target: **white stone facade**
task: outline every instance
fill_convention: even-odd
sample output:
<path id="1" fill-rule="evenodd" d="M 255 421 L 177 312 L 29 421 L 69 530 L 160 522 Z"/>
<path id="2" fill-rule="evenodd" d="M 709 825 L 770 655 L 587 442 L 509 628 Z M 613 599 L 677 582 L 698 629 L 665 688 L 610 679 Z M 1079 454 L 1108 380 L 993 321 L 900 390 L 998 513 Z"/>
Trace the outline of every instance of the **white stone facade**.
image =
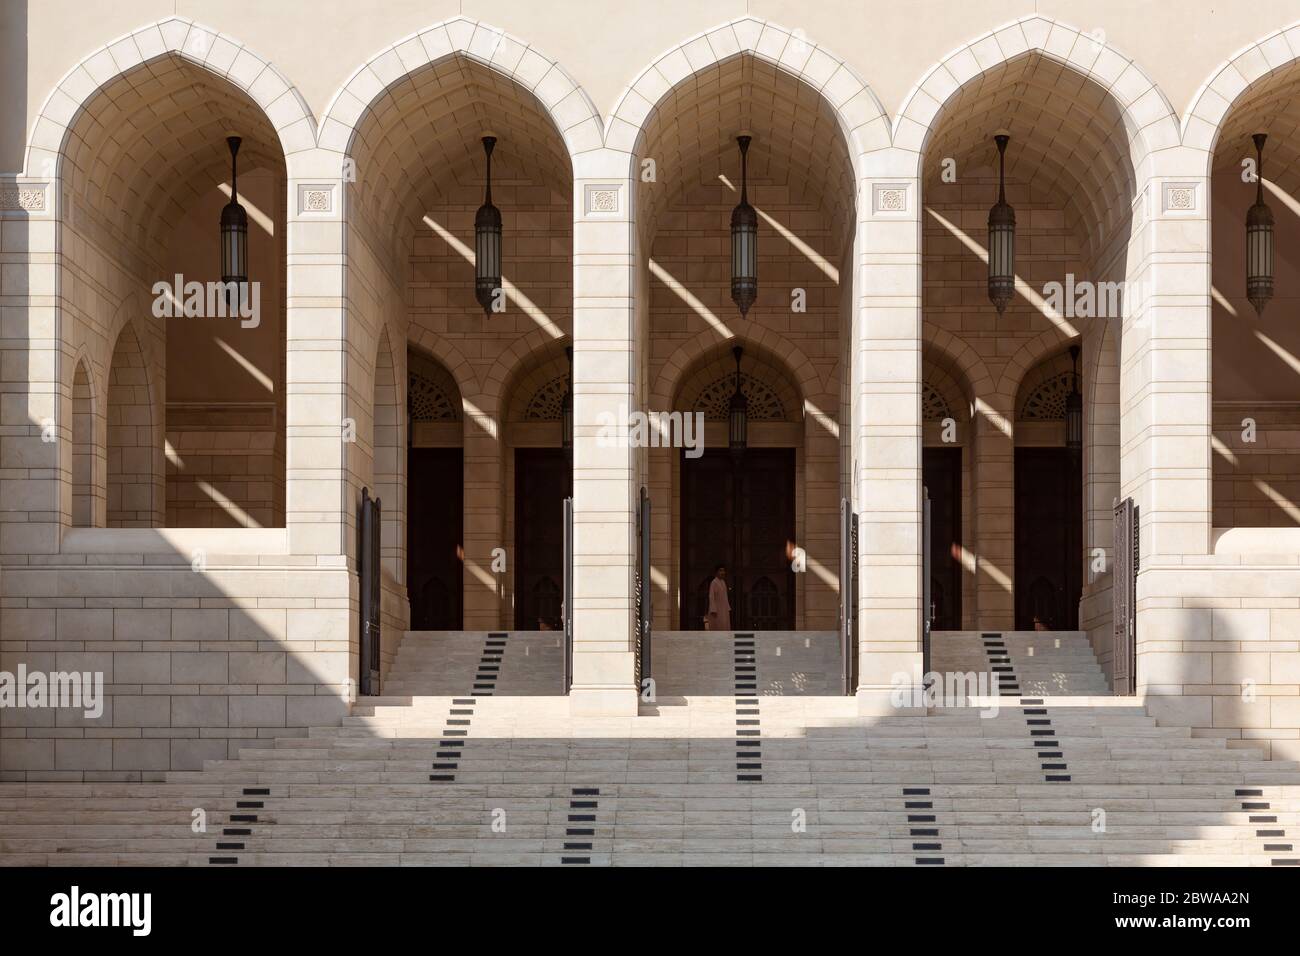
<path id="1" fill-rule="evenodd" d="M 796 535 L 810 562 L 798 583 L 796 628 L 829 631 L 838 622 L 839 499 L 860 515 L 860 706 L 881 707 L 895 675 L 920 668 L 922 450 L 945 443 L 929 403 L 954 417 L 962 456 L 963 628 L 1012 630 L 1016 446 L 1061 444 L 1058 426 L 1023 414 L 1032 392 L 1067 369 L 1066 346 L 1080 343 L 1085 401 L 1082 563 L 1111 548 L 1111 501 L 1131 495 L 1141 511 L 1137 689 L 1156 715 L 1283 756 L 1300 757 L 1300 337 L 1286 316 L 1296 279 L 1300 32 L 1285 4 L 1257 4 L 1232 19 L 1161 2 L 1098 24 L 1088 3 L 995 23 L 965 8 L 934 17 L 847 4 L 752 3 L 749 17 L 713 0 L 655 11 L 581 5 L 467 4 L 463 15 L 395 1 L 361 17 L 342 2 L 286 3 L 252 17 L 210 1 L 190 20 L 137 0 L 83 18 L 65 1 L 9 14 L 7 83 L 0 204 L 0 668 L 103 670 L 112 700 L 98 722 L 44 712 L 0 712 L 0 775 L 12 779 L 147 779 L 346 712 L 358 674 L 357 504 L 363 486 L 384 498 L 385 662 L 407 626 L 406 461 L 411 443 L 464 449 L 464 628 L 513 628 L 514 581 L 491 558 L 515 533 L 513 449 L 559 446 L 558 424 L 529 405 L 565 370 L 563 347 L 573 345 L 575 564 L 574 713 L 634 714 L 636 504 L 643 485 L 654 502 L 652 593 L 660 624 L 679 614 L 679 473 L 675 450 L 609 446 L 597 439 L 607 414 L 691 409 L 740 343 L 782 411 L 754 429 L 754 443 L 797 448 Z M 152 313 L 153 283 L 213 262 L 229 132 L 242 134 L 240 193 L 254 209 L 253 273 L 264 278 L 259 326 L 207 328 Z M 1237 175 L 1259 124 L 1271 125 L 1265 177 L 1278 221 L 1278 302 L 1258 320 L 1244 296 L 1242 221 L 1251 197 Z M 984 295 L 984 221 L 997 189 L 991 134 L 1009 128 L 1008 197 L 1018 212 L 1018 298 L 1000 317 Z M 760 301 L 743 321 L 729 300 L 727 219 L 738 189 L 734 135 L 752 131 L 751 197 L 760 211 Z M 483 185 L 479 136 L 498 135 L 493 198 L 504 214 L 506 312 L 486 318 L 473 299 L 473 216 Z M 1074 317 L 1045 306 L 1043 287 L 1067 274 L 1127 285 L 1121 315 Z M 451 417 L 416 431 L 405 420 L 411 354 L 439 370 Z M 1104 665 L 1110 656 L 1109 572 L 1085 575 L 1080 620 Z M 1160 30 L 1188 37 L 1173 48 L 1148 41 Z"/>

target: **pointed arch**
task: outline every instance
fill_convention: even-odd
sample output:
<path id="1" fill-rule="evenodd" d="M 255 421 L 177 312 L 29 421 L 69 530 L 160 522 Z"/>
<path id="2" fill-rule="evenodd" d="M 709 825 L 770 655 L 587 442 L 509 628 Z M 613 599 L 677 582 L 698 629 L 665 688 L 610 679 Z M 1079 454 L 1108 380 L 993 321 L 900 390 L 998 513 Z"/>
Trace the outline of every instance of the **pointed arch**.
<path id="1" fill-rule="evenodd" d="M 892 145 L 916 154 L 915 175 L 920 177 L 925 148 L 944 105 L 969 82 L 998 67 L 1035 52 L 1070 69 L 1109 92 L 1120 109 L 1130 141 L 1130 154 L 1140 183 L 1150 176 L 1152 156 L 1158 151 L 1178 146 L 1181 139 L 1176 115 L 1162 91 L 1134 59 L 1116 51 L 1103 37 L 1087 34 L 1047 16 L 1031 14 L 989 32 L 953 51 L 932 67 L 907 94 L 892 127 Z"/>
<path id="2" fill-rule="evenodd" d="M 316 123 L 301 93 L 274 65 L 239 40 L 183 17 L 171 16 L 150 24 L 108 43 L 81 59 L 58 83 L 46 99 L 35 120 L 28 141 L 24 164 L 27 175 L 63 176 L 62 163 L 67 136 L 81 110 L 96 93 L 118 77 L 148 62 L 172 53 L 234 84 L 259 106 L 276 132 L 288 164 L 292 155 L 316 146 Z"/>
<path id="3" fill-rule="evenodd" d="M 862 176 L 861 161 L 864 154 L 889 145 L 889 124 L 884 108 L 866 83 L 846 61 L 798 33 L 762 19 L 745 16 L 704 31 L 665 52 L 637 75 L 621 94 L 604 130 L 604 145 L 627 152 L 633 165 L 637 158 L 631 155 L 662 97 L 684 79 L 738 56 L 748 54 L 764 60 L 817 90 L 833 110 L 847 143 L 856 178 Z M 629 165 L 629 176 L 636 171 Z"/>
<path id="4" fill-rule="evenodd" d="M 73 358 L 73 373 L 71 389 L 71 477 L 72 481 L 71 522 L 72 527 L 102 527 L 105 521 L 104 446 L 100 439 L 103 431 L 95 381 L 88 356 L 83 351 Z"/>
<path id="5" fill-rule="evenodd" d="M 1220 63 L 1195 92 L 1183 116 L 1181 127 L 1182 145 L 1205 150 L 1207 154 L 1207 173 L 1225 122 L 1245 95 L 1262 80 L 1300 59 L 1300 21 L 1275 31 L 1247 45 Z"/>
<path id="6" fill-rule="evenodd" d="M 106 518 L 108 527 L 160 527 L 163 523 L 163 484 L 160 416 L 145 350 L 137 334 L 134 321 L 128 319 L 115 339 L 107 385 L 107 487 Z"/>
<path id="7" fill-rule="evenodd" d="M 559 64 L 528 43 L 484 22 L 458 15 L 410 35 L 378 52 L 348 78 L 326 108 L 317 145 L 342 154 L 349 153 L 364 117 L 386 90 L 401 78 L 453 56 L 463 55 L 507 77 L 532 93 L 548 115 L 565 142 L 571 162 L 581 153 L 601 147 L 601 119 L 586 91 Z"/>
<path id="8" fill-rule="evenodd" d="M 670 408 L 684 378 L 696 364 L 723 344 L 752 345 L 779 359 L 788 369 L 792 380 L 798 387 L 801 400 L 806 408 L 811 400 L 825 396 L 825 385 L 809 357 L 792 342 L 774 331 L 760 326 L 745 327 L 742 334 L 724 337 L 711 330 L 702 332 L 682 343 L 663 364 L 650 391 L 649 407 L 656 410 Z M 820 410 L 826 414 L 833 414 L 834 407 Z"/>

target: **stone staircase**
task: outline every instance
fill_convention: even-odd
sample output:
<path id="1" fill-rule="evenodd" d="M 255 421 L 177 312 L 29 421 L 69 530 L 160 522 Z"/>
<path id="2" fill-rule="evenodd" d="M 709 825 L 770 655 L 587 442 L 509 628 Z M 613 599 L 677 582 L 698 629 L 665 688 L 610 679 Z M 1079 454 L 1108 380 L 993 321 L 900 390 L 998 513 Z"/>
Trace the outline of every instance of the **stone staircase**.
<path id="1" fill-rule="evenodd" d="M 1015 677 L 1019 692 L 1029 696 L 1106 696 L 1112 691 L 1097 661 L 1084 631 L 1016 631 L 994 632 L 964 631 L 937 631 L 932 634 L 931 648 L 932 668 L 942 672 L 990 671 Z"/>
<path id="2" fill-rule="evenodd" d="M 400 650 L 388 688 L 442 681 L 435 665 L 442 645 L 454 649 L 461 689 L 366 698 L 337 726 L 313 727 L 306 737 L 269 739 L 198 771 L 170 773 L 167 784 L 0 784 L 0 864 L 261 866 L 266 865 L 905 865 L 1170 865 L 1291 866 L 1300 864 L 1300 767 L 1155 722 L 1136 700 L 1076 694 L 1096 678 L 1071 636 L 956 636 L 934 655 L 952 662 L 1006 657 L 1026 672 L 1013 678 L 1067 687 L 1072 696 L 999 693 L 954 706 L 861 717 L 854 698 L 771 693 L 771 681 L 789 681 L 781 666 L 803 673 L 817 642 L 773 643 L 738 634 L 690 646 L 710 659 L 729 649 L 732 675 L 705 669 L 707 681 L 731 680 L 726 692 L 697 694 L 684 682 L 633 718 L 575 718 L 562 697 L 502 693 L 502 687 L 528 687 L 526 664 L 563 652 L 549 632 L 418 637 Z M 206 833 L 190 831 L 196 808 L 207 811 Z"/>
<path id="3" fill-rule="evenodd" d="M 558 695 L 562 693 L 564 645 L 562 633 L 553 631 L 473 632 L 411 631 L 405 633 L 392 666 L 381 687 L 385 695 L 444 696 L 472 692 L 484 696 L 495 694 L 515 696 Z"/>

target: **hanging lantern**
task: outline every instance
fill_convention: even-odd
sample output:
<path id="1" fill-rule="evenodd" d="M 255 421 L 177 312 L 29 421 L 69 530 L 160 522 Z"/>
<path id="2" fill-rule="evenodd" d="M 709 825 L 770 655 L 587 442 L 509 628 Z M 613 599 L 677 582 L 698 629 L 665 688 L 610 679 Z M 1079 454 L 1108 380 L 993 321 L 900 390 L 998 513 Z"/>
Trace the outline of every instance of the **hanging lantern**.
<path id="1" fill-rule="evenodd" d="M 744 318 L 757 296 L 757 212 L 747 201 L 747 153 L 751 140 L 750 135 L 738 135 L 737 139 L 742 161 L 742 186 L 740 202 L 733 210 L 731 218 L 732 269 L 731 296 Z"/>
<path id="2" fill-rule="evenodd" d="M 729 405 L 729 448 L 734 458 L 739 459 L 745 452 L 747 445 L 747 400 L 741 390 L 740 363 L 744 348 L 737 346 L 732 349 L 736 364 L 735 389 Z"/>
<path id="3" fill-rule="evenodd" d="M 484 204 L 477 211 L 475 222 L 475 242 L 476 298 L 486 313 L 491 313 L 500 300 L 501 278 L 501 252 L 502 220 L 500 212 L 491 202 L 491 157 L 496 141 L 496 136 L 484 135 L 482 140 L 486 161 L 486 178 Z"/>
<path id="4" fill-rule="evenodd" d="M 231 157 L 231 193 L 230 202 L 224 206 L 221 216 L 221 272 L 228 304 L 233 308 L 240 300 L 246 300 L 243 287 L 248 280 L 248 219 L 246 211 L 238 202 L 236 157 L 242 140 L 237 136 L 228 136 L 227 141 Z"/>
<path id="5" fill-rule="evenodd" d="M 562 402 L 561 415 L 561 447 L 567 449 L 573 449 L 573 392 L 572 369 L 572 346 L 565 348 L 565 353 L 569 364 L 567 388 Z"/>
<path id="6" fill-rule="evenodd" d="M 1071 345 L 1069 351 L 1072 361 L 1072 388 L 1066 399 L 1065 411 L 1066 433 L 1066 445 L 1070 452 L 1076 455 L 1081 452 L 1083 445 L 1083 407 L 1082 396 L 1079 389 L 1077 362 L 1080 350 L 1078 345 Z"/>
<path id="7" fill-rule="evenodd" d="M 1273 295 L 1274 253 L 1274 216 L 1263 200 L 1263 188 L 1262 151 L 1268 134 L 1255 133 L 1253 139 L 1257 152 L 1256 178 L 1257 188 L 1256 201 L 1248 211 L 1246 223 L 1246 275 L 1247 295 L 1259 316 Z"/>
<path id="8" fill-rule="evenodd" d="M 1004 167 L 1005 151 L 1010 136 L 999 134 L 994 137 L 999 153 L 999 195 L 997 203 L 990 209 L 988 220 L 988 296 L 1001 316 L 1014 297 L 1015 281 L 1015 213 L 1013 207 L 1005 201 Z"/>

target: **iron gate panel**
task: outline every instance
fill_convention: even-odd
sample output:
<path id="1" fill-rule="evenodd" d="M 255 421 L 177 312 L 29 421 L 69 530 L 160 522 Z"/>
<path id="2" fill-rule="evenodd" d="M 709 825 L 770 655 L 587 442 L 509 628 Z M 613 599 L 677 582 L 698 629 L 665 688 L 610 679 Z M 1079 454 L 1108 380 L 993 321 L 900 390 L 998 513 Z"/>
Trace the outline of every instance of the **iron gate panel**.
<path id="1" fill-rule="evenodd" d="M 922 516 L 922 547 L 923 551 L 922 570 L 922 683 L 924 684 L 927 675 L 931 673 L 931 632 L 933 617 L 931 530 L 931 502 L 927 490 L 923 485 Z"/>
<path id="2" fill-rule="evenodd" d="M 1112 619 L 1113 637 L 1112 656 L 1114 694 L 1127 696 L 1136 693 L 1136 578 L 1139 571 L 1139 535 L 1138 510 L 1131 496 L 1116 503 L 1113 510 L 1114 552 L 1112 584 L 1113 606 Z"/>
<path id="3" fill-rule="evenodd" d="M 564 564 L 562 600 L 563 639 L 565 644 L 562 694 L 567 695 L 571 689 L 573 677 L 573 606 L 574 582 L 573 497 L 566 497 L 563 501 L 563 552 Z"/>
<path id="4" fill-rule="evenodd" d="M 377 695 L 380 691 L 381 602 L 380 560 L 381 501 L 370 497 L 367 488 L 363 488 L 358 526 L 358 568 L 360 580 L 360 664 L 361 694 L 366 695 Z"/>
<path id="5" fill-rule="evenodd" d="M 840 554 L 839 558 L 841 671 L 841 690 L 846 696 L 856 691 L 855 671 L 856 643 L 855 639 L 856 603 L 855 573 L 856 569 L 856 517 L 851 509 L 851 501 L 842 497 L 840 505 Z"/>
<path id="6" fill-rule="evenodd" d="M 636 686 L 639 694 L 644 690 L 644 681 L 652 677 L 651 658 L 652 625 L 653 621 L 652 593 L 650 585 L 651 503 L 647 490 L 641 487 L 637 522 L 638 538 L 638 551 L 636 600 L 637 605 L 636 668 Z"/>

